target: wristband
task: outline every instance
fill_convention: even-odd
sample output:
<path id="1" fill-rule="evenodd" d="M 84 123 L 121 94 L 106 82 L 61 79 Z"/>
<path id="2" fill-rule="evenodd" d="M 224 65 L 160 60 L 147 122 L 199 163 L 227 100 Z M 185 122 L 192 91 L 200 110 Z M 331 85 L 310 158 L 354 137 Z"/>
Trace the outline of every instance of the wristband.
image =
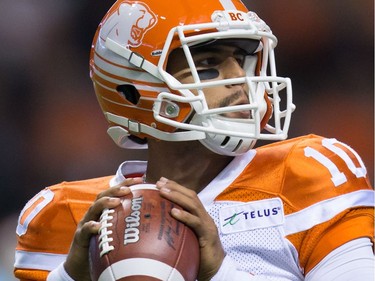
<path id="1" fill-rule="evenodd" d="M 59 266 L 49 273 L 49 274 L 46 281 L 73 281 L 75 280 L 71 278 L 65 270 L 64 266 L 64 262 L 62 262 Z"/>

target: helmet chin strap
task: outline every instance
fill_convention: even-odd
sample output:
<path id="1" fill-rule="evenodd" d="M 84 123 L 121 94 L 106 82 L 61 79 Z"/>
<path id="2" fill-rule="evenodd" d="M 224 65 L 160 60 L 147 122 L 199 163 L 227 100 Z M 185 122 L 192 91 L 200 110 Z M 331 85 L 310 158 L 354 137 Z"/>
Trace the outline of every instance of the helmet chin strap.
<path id="1" fill-rule="evenodd" d="M 236 137 L 228 136 L 227 135 L 228 141 L 224 140 L 225 144 L 220 144 L 221 139 L 219 140 L 212 138 L 211 139 L 211 141 L 207 141 L 210 137 L 211 136 L 207 136 L 207 138 L 203 140 L 199 140 L 205 147 L 218 154 L 230 156 L 237 156 L 245 153 L 254 147 L 256 143 L 256 139 L 245 139 Z M 220 135 L 214 135 L 214 137 L 218 137 Z M 213 145 L 216 143 L 217 141 L 217 145 Z"/>
<path id="2" fill-rule="evenodd" d="M 227 134 L 205 133 L 207 137 L 199 140 L 205 147 L 218 154 L 231 156 L 235 156 L 240 155 L 244 153 L 253 148 L 256 142 L 256 139 L 233 136 Z M 255 125 L 248 122 L 243 122 L 233 121 L 237 119 L 215 116 L 217 117 L 212 117 L 208 120 L 205 118 L 196 114 L 195 114 L 190 123 L 196 125 L 203 126 L 209 122 L 210 126 L 223 129 L 223 130 L 234 131 L 251 132 L 256 131 Z"/>

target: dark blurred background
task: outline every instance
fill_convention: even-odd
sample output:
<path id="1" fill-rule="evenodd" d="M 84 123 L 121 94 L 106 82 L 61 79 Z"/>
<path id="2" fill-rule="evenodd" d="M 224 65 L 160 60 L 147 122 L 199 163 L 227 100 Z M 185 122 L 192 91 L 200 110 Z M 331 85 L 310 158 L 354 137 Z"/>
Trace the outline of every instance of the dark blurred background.
<path id="1" fill-rule="evenodd" d="M 133 152 L 120 149 L 106 135 L 106 124 L 95 98 L 88 72 L 88 58 L 92 38 L 99 22 L 113 1 L 73 0 L 60 1 L 46 0 L 31 1 L 23 0 L 0 0 L 0 108 L 2 115 L 0 122 L 0 144 L 2 156 L 0 160 L 1 181 L 0 212 L 0 280 L 13 280 L 10 272 L 13 261 L 16 222 L 18 214 L 26 202 L 42 188 L 66 180 L 75 180 L 112 174 L 124 159 L 145 157 L 141 151 Z M 352 146 L 361 156 L 367 166 L 371 181 L 374 181 L 374 2 L 370 0 L 332 0 L 328 1 L 308 0 L 249 0 L 244 2 L 270 25 L 279 42 L 276 52 L 278 75 L 292 78 L 294 101 L 297 107 L 292 120 L 290 137 L 313 133 L 336 138 Z"/>

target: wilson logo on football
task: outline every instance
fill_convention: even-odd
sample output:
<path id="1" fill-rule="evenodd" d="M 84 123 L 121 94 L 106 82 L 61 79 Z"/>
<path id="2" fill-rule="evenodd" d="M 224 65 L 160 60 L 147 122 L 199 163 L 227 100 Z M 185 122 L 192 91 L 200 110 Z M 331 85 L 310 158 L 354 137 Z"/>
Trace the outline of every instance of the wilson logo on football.
<path id="1" fill-rule="evenodd" d="M 157 22 L 157 17 L 145 3 L 136 1 L 124 1 L 112 15 L 107 20 L 103 29 L 107 29 L 107 32 L 104 31 L 104 34 L 108 34 L 108 37 L 115 39 L 119 43 L 125 45 L 129 45 L 133 47 L 137 47 L 141 45 L 145 34 L 149 30 L 155 26 Z M 127 16 L 120 16 L 124 14 Z"/>
<path id="2" fill-rule="evenodd" d="M 143 197 L 138 197 L 140 198 L 136 198 L 132 199 L 131 204 L 131 208 L 132 212 L 129 216 L 125 218 L 126 226 L 124 238 L 124 245 L 137 242 L 139 239 L 139 230 L 138 228 L 140 224 L 140 214 L 141 214 L 140 210 L 142 206 Z"/>

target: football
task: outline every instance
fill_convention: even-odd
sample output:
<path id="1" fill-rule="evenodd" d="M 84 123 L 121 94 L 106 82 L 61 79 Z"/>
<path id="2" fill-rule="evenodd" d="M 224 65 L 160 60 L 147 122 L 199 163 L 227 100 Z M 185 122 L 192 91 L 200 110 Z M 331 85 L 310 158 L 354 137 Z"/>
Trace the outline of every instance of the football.
<path id="1" fill-rule="evenodd" d="M 92 237 L 90 241 L 89 255 L 91 279 L 103 281 L 115 281 L 119 280 L 128 281 L 162 280 L 175 281 L 195 281 L 198 273 L 199 265 L 199 247 L 197 237 L 189 227 L 170 216 L 171 208 L 181 208 L 170 201 L 161 197 L 157 188 L 151 184 L 139 184 L 131 187 L 131 194 L 122 197 L 122 203 L 117 208 L 104 210 L 100 219 L 101 226 L 98 234 Z"/>

